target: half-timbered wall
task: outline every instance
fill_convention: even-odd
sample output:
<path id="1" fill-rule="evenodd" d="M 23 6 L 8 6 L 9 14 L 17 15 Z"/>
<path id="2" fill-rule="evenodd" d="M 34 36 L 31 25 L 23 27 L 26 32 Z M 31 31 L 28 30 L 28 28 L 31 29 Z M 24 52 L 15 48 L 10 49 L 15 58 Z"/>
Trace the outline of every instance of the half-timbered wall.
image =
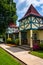
<path id="1" fill-rule="evenodd" d="M 33 29 L 37 29 L 41 26 L 43 26 L 43 20 L 40 18 L 35 17 L 31 16 L 27 18 L 21 21 L 20 21 L 19 25 L 20 23 L 19 29 L 22 30 Z"/>
<path id="2" fill-rule="evenodd" d="M 43 20 L 41 18 L 33 17 L 32 16 L 32 21 L 33 25 L 32 23 L 32 28 L 38 29 L 40 26 L 43 26 Z"/>
<path id="3" fill-rule="evenodd" d="M 20 20 L 19 27 L 20 30 L 30 29 L 30 23 L 29 25 L 30 19 L 30 17 L 28 17 L 28 18 L 21 21 Z"/>

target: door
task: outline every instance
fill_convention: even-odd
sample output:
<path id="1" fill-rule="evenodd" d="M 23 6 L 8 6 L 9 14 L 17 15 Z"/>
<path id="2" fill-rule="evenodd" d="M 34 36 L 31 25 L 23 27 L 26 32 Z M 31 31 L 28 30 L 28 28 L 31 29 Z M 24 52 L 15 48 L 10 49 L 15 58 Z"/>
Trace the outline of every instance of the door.
<path id="1" fill-rule="evenodd" d="M 22 32 L 21 35 L 22 46 L 24 44 L 27 44 L 27 32 Z"/>

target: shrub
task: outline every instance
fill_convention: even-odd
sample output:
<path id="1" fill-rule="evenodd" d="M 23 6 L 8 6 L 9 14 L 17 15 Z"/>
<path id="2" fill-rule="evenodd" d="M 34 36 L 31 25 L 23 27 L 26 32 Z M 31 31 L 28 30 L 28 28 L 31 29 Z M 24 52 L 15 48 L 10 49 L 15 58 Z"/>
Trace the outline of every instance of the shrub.
<path id="1" fill-rule="evenodd" d="M 39 45 L 41 50 L 43 50 L 43 43 L 40 43 Z"/>
<path id="2" fill-rule="evenodd" d="M 19 39 L 15 39 L 15 44 L 18 45 L 19 45 Z"/>
<path id="3" fill-rule="evenodd" d="M 7 40 L 8 45 L 9 43 L 19 45 L 19 39 L 14 39 L 16 40 L 9 38 Z"/>
<path id="4" fill-rule="evenodd" d="M 40 48 L 38 44 L 34 44 L 33 46 L 33 50 L 39 50 Z"/>
<path id="5" fill-rule="evenodd" d="M 9 41 L 11 41 L 11 38 L 6 39 Z"/>
<path id="6" fill-rule="evenodd" d="M 13 44 L 15 44 L 15 40 L 13 38 L 11 42 Z"/>
<path id="7" fill-rule="evenodd" d="M 12 39 L 11 41 L 11 38 L 8 38 L 7 41 L 7 43 L 11 43 Z"/>

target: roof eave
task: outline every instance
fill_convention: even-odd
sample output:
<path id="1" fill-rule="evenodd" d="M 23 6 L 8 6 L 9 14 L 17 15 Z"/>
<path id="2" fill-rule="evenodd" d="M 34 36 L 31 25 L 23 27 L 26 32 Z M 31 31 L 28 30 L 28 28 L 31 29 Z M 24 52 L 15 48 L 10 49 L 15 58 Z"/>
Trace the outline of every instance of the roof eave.
<path id="1" fill-rule="evenodd" d="M 39 16 L 32 14 L 31 14 L 27 16 L 22 18 L 23 19 L 18 20 L 19 22 L 30 16 L 34 16 L 40 18 L 42 18 L 43 20 L 43 16 Z"/>

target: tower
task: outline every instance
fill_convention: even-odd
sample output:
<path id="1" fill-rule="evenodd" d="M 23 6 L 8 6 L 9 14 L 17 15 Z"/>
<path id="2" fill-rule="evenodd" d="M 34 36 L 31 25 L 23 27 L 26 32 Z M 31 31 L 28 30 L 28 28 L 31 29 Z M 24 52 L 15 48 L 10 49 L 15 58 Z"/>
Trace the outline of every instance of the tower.
<path id="1" fill-rule="evenodd" d="M 34 7 L 35 6 L 31 5 L 30 6 L 27 11 L 23 17 L 23 19 L 22 17 L 19 21 L 19 27 L 20 25 L 19 29 L 21 30 L 34 29 L 38 29 L 41 25 L 43 22 L 43 18 Z"/>

